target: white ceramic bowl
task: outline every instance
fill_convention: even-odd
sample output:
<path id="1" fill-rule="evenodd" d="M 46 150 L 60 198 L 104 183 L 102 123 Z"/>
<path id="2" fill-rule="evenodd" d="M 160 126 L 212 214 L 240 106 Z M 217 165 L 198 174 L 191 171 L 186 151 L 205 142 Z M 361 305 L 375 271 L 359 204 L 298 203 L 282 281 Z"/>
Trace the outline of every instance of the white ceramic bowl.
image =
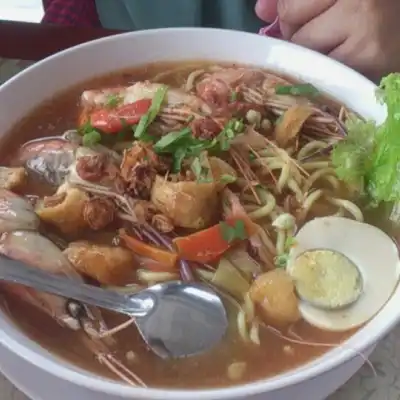
<path id="1" fill-rule="evenodd" d="M 124 34 L 88 43 L 60 53 L 32 66 L 9 81 L 0 88 L 0 135 L 4 135 L 11 127 L 37 105 L 62 90 L 81 81 L 116 70 L 158 61 L 201 60 L 231 61 L 256 65 L 285 73 L 313 84 L 344 103 L 365 117 L 381 121 L 385 116 L 385 109 L 376 102 L 374 94 L 375 86 L 359 74 L 338 63 L 316 53 L 288 43 L 251 34 L 223 30 L 186 28 L 153 30 Z M 57 358 L 26 337 L 4 314 L 0 313 L 0 343 L 8 352 L 7 364 L 2 367 L 8 371 L 13 364 L 20 363 L 34 371 L 47 373 L 46 378 L 69 384 L 82 394 L 75 398 L 87 399 L 92 398 L 108 400 L 121 398 L 142 399 L 205 400 L 228 399 L 251 399 L 286 400 L 292 398 L 299 400 L 320 400 L 343 384 L 364 362 L 355 352 L 370 352 L 377 341 L 393 327 L 399 316 L 400 288 L 392 298 L 376 317 L 343 346 L 333 350 L 311 363 L 273 378 L 236 387 L 216 390 L 191 391 L 162 390 L 133 388 L 93 375 Z M 28 375 L 14 371 L 13 377 L 21 386 L 28 385 Z M 64 394 L 60 391 L 57 398 L 61 400 Z"/>

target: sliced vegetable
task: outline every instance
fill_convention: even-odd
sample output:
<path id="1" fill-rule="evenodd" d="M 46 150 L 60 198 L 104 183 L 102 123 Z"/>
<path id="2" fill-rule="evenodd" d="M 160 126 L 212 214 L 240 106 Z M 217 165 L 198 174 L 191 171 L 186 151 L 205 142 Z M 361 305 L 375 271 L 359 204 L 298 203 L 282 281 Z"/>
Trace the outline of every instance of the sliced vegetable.
<path id="1" fill-rule="evenodd" d="M 301 105 L 296 105 L 291 107 L 284 113 L 282 118 L 276 126 L 275 129 L 275 134 L 276 140 L 279 146 L 284 147 L 294 139 L 295 139 L 300 132 L 303 125 L 309 117 L 313 114 L 313 110 L 309 106 Z"/>
<path id="2" fill-rule="evenodd" d="M 275 93 L 279 95 L 305 96 L 311 95 L 315 95 L 319 94 L 319 92 L 317 88 L 311 84 L 307 83 L 302 83 L 304 84 L 286 85 L 279 85 L 275 87 Z"/>
<path id="3" fill-rule="evenodd" d="M 249 280 L 253 280 L 253 277 L 258 276 L 262 271 L 260 264 L 255 261 L 249 254 L 245 246 L 240 246 L 232 249 L 223 257 L 226 258 Z"/>
<path id="4" fill-rule="evenodd" d="M 105 133 L 110 134 L 118 133 L 127 126 L 130 126 L 138 123 L 140 119 L 148 110 L 152 101 L 148 99 L 142 99 L 133 103 L 124 105 L 114 109 L 105 108 L 94 111 L 90 116 L 90 122 L 93 127 Z"/>
<path id="5" fill-rule="evenodd" d="M 135 138 L 139 139 L 146 134 L 146 131 L 149 126 L 154 120 L 160 111 L 168 89 L 167 85 L 162 85 L 164 86 L 159 87 L 156 92 L 151 102 L 151 104 L 146 113 L 146 114 L 142 115 L 138 124 L 134 132 Z"/>
<path id="6" fill-rule="evenodd" d="M 155 246 L 149 245 L 127 234 L 125 230 L 122 228 L 119 232 L 119 236 L 125 245 L 127 247 L 132 251 L 140 256 L 149 258 L 162 264 L 171 269 L 175 270 L 177 267 L 177 261 L 178 257 L 177 253 L 170 251 L 165 250 Z"/>
<path id="7" fill-rule="evenodd" d="M 179 237 L 173 240 L 174 243 L 178 250 L 178 253 L 181 258 L 190 261 L 195 261 L 204 263 L 213 262 L 223 255 L 231 246 L 233 244 L 248 237 L 244 221 L 238 220 L 232 220 L 227 222 L 223 222 L 208 228 L 184 237 Z"/>
<path id="8" fill-rule="evenodd" d="M 219 262 L 217 269 L 215 273 L 211 282 L 216 286 L 232 295 L 237 299 L 242 300 L 250 288 L 250 282 L 243 276 L 239 270 L 226 259 L 222 258 Z"/>
<path id="9" fill-rule="evenodd" d="M 213 262 L 223 255 L 229 248 L 231 244 L 223 238 L 223 237 L 219 223 L 211 227 L 184 237 L 175 238 L 173 241 L 178 251 L 179 256 L 183 259 L 190 261 L 195 261 L 205 263 Z"/>

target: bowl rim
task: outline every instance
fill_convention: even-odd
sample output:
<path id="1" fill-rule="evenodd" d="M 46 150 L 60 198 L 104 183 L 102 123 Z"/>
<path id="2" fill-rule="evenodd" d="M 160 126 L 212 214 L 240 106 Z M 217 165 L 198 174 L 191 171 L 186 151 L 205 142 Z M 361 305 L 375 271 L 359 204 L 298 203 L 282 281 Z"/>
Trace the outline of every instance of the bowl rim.
<path id="1" fill-rule="evenodd" d="M 374 334 L 366 335 L 364 340 L 359 340 L 352 349 L 341 347 L 340 351 L 315 365 L 307 366 L 311 361 L 292 370 L 293 374 L 286 376 L 279 375 L 255 381 L 241 385 L 211 389 L 180 389 L 131 387 L 117 381 L 113 381 L 94 374 L 85 374 L 68 367 L 69 362 L 59 362 L 39 353 L 25 345 L 20 343 L 12 336 L 0 331 L 0 344 L 6 347 L 13 353 L 44 371 L 61 379 L 94 391 L 123 398 L 132 398 L 154 400 L 162 400 L 166 399 L 181 400 L 187 399 L 195 395 L 197 400 L 224 399 L 240 398 L 269 392 L 313 379 L 329 371 L 339 367 L 355 356 L 355 351 L 360 353 L 373 345 L 397 324 L 398 315 L 390 319 L 385 320 L 385 324 L 381 324 Z M 79 49 L 82 50 L 101 43 L 111 43 L 127 37 L 145 37 L 149 35 L 162 35 L 168 33 L 179 33 L 183 35 L 188 32 L 200 34 L 205 31 L 211 31 L 216 33 L 249 36 L 258 36 L 258 34 L 214 28 L 184 28 L 162 28 L 139 31 L 128 32 L 102 38 L 77 45 L 52 55 L 30 66 L 5 82 L 1 87 L 9 86 L 23 74 L 35 70 L 57 58 L 72 54 Z M 309 49 L 278 39 L 267 37 L 261 38 L 289 49 L 300 49 L 305 54 L 313 58 L 324 58 L 344 71 L 362 81 L 364 86 L 376 89 L 376 85 L 359 73 L 333 59 Z M 368 329 L 369 323 L 359 331 Z M 384 305 L 377 315 L 388 305 Z M 329 352 L 319 357 L 325 357 Z M 27 337 L 28 341 L 35 342 Z M 25 334 L 16 327 L 15 329 Z"/>

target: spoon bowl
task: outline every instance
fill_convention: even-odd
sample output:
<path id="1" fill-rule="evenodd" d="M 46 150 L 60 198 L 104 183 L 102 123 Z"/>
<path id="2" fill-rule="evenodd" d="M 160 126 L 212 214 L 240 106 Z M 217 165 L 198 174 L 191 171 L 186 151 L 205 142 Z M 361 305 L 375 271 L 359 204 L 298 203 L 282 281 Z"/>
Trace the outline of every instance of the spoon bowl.
<path id="1" fill-rule="evenodd" d="M 116 291 L 108 290 L 75 281 L 31 267 L 20 261 L 10 259 L 3 256 L 0 260 L 0 280 L 31 287 L 37 290 L 61 296 L 84 305 L 89 304 L 134 317 L 138 329 L 143 339 L 151 350 L 161 358 L 176 358 L 187 357 L 207 351 L 213 347 L 223 338 L 228 326 L 227 314 L 221 299 L 210 287 L 200 283 L 175 281 L 158 284 L 133 294 L 122 294 Z"/>
<path id="2" fill-rule="evenodd" d="M 168 282 L 153 286 L 138 293 L 135 299 L 142 299 L 143 303 L 154 304 L 150 311 L 144 315 L 136 318 L 136 323 L 142 336 L 153 352 L 163 358 L 175 358 L 202 353 L 219 342 L 225 334 L 228 325 L 225 308 L 221 300 L 212 289 L 205 285 L 196 283 Z"/>

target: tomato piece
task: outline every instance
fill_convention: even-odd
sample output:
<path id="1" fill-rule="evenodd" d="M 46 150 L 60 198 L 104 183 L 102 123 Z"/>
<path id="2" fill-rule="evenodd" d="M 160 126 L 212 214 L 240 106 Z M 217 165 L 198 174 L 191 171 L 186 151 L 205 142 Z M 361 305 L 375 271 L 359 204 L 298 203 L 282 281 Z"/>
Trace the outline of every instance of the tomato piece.
<path id="1" fill-rule="evenodd" d="M 178 237 L 172 240 L 178 251 L 179 258 L 189 261 L 193 261 L 203 263 L 207 263 L 214 262 L 224 254 L 233 244 L 238 243 L 236 239 L 234 243 L 227 242 L 223 237 L 220 224 L 215 225 L 200 231 L 196 232 L 184 237 Z M 236 222 L 240 220 L 244 223 L 247 235 L 252 234 L 252 227 L 248 227 L 244 218 L 231 218 L 225 221 L 230 226 L 234 226 Z"/>
<path id="2" fill-rule="evenodd" d="M 90 115 L 90 122 L 93 127 L 105 133 L 111 134 L 120 132 L 126 125 L 133 125 L 137 124 L 142 116 L 149 110 L 151 103 L 151 99 L 142 99 L 133 103 L 124 105 L 113 109 L 102 108 L 95 111 Z"/>

